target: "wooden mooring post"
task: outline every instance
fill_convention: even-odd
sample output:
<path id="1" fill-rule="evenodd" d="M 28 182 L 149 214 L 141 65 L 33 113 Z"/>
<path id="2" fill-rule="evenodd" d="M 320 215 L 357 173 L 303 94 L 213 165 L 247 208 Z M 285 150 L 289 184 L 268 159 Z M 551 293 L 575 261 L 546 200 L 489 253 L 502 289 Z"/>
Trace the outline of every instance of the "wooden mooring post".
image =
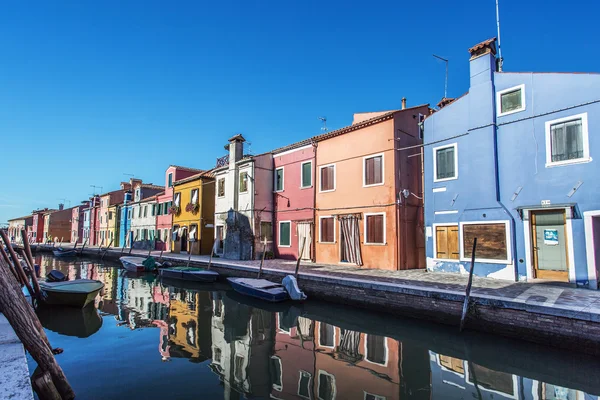
<path id="1" fill-rule="evenodd" d="M 214 253 L 215 248 L 217 245 L 217 241 L 218 243 L 219 239 L 216 239 L 213 244 L 213 247 L 212 247 L 208 265 L 207 270 L 210 270 L 212 264 L 212 260 Z"/>
<path id="2" fill-rule="evenodd" d="M 304 237 L 303 240 L 301 250 L 298 256 L 298 258 L 296 264 L 294 276 L 296 279 L 297 280 L 298 279 L 299 271 L 300 264 L 303 253 L 305 247 L 306 241 L 306 237 Z"/>
<path id="3" fill-rule="evenodd" d="M 88 243 L 88 238 L 86 238 L 82 246 L 82 247 L 79 252 L 80 255 L 83 255 L 83 252 L 85 248 L 87 243 Z"/>
<path id="4" fill-rule="evenodd" d="M 8 255 L 5 251 L 1 243 L 0 244 L 0 253 L 2 257 L 6 263 L 8 265 L 11 272 L 19 284 L 25 284 L 21 281 L 20 277 L 14 268 L 13 268 Z"/>
<path id="5" fill-rule="evenodd" d="M 261 259 L 259 270 L 257 277 L 259 279 L 261 278 L 264 261 L 266 253 L 266 249 L 267 241 L 265 236 L 265 240 L 263 246 L 263 253 Z"/>
<path id="6" fill-rule="evenodd" d="M 0 308 L 25 348 L 37 363 L 43 373 L 48 373 L 55 388 L 62 400 L 70 400 L 75 398 L 75 394 L 68 382 L 64 373 L 56 361 L 46 336 L 36 315 L 23 294 L 17 282 L 9 271 L 9 266 L 4 260 L 0 258 Z M 57 397 L 50 394 L 38 393 L 41 399 Z"/>
<path id="7" fill-rule="evenodd" d="M 36 294 L 29 283 L 29 282 L 19 260 L 12 247 L 9 239 L 4 231 L 0 230 L 0 236 L 6 245 L 15 270 L 20 277 L 21 283 L 25 285 L 31 297 L 32 298 L 36 298 Z"/>
<path id="8" fill-rule="evenodd" d="M 110 240 L 112 241 L 110 241 L 108 246 L 104 251 L 101 257 L 101 259 L 102 261 L 104 257 L 109 250 L 112 245 L 113 241 L 113 239 Z"/>
<path id="9" fill-rule="evenodd" d="M 23 257 L 26 261 L 31 271 L 31 278 L 33 285 L 33 287 L 36 292 L 38 299 L 41 295 L 41 292 L 37 277 L 35 270 L 35 264 L 29 244 L 25 239 L 26 238 L 26 234 L 25 230 L 21 230 L 21 234 L 24 241 L 24 250 L 23 248 L 24 257 Z"/>
<path id="10" fill-rule="evenodd" d="M 137 233 L 133 241 L 133 242 L 130 243 L 129 253 L 128 253 L 130 256 L 133 248 L 134 243 L 137 241 L 138 235 Z"/>
<path id="11" fill-rule="evenodd" d="M 469 277 L 465 293 L 465 297 L 460 324 L 459 331 L 461 332 L 463 331 L 465 322 L 468 312 L 469 303 L 470 299 L 470 295 L 472 284 L 474 269 L 475 255 L 476 251 L 477 239 L 475 236 L 473 243 L 471 262 L 471 268 L 469 273 Z"/>

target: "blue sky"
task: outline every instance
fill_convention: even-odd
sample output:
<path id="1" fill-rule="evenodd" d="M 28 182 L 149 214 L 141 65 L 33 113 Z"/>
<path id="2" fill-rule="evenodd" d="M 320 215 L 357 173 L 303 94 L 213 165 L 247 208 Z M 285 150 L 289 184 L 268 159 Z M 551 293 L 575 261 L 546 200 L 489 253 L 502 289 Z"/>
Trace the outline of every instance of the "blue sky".
<path id="1" fill-rule="evenodd" d="M 75 205 L 93 192 L 91 185 L 103 186 L 103 192 L 116 189 L 127 173 L 151 182 L 162 184 L 166 167 L 171 164 L 209 169 L 224 152 L 223 146 L 234 133 L 243 133 L 256 154 L 320 133 L 319 116 L 326 116 L 330 130 L 350 124 L 353 112 L 398 109 L 404 95 L 410 106 L 424 103 L 437 104 L 444 91 L 444 64 L 432 57 L 433 53 L 450 59 L 448 92 L 452 98 L 468 90 L 468 47 L 496 35 L 494 0 L 474 0 L 414 2 L 392 1 L 349 2 L 345 1 L 262 1 L 209 2 L 121 1 L 4 2 L 0 16 L 0 158 L 4 167 L 0 195 L 0 223 L 43 206 L 54 207 L 63 197 Z M 567 2 L 554 0 L 501 0 L 502 45 L 506 71 L 599 71 L 595 17 L 600 14 L 600 1 Z"/>

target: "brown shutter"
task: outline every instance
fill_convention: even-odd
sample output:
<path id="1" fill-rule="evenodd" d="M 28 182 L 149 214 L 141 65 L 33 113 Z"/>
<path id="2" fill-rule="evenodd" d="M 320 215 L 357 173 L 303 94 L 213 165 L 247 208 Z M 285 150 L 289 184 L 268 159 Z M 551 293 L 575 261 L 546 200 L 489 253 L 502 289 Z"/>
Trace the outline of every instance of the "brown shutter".
<path id="1" fill-rule="evenodd" d="M 327 170 L 328 168 L 327 167 L 321 169 L 321 191 L 328 190 L 328 179 Z"/>
<path id="2" fill-rule="evenodd" d="M 321 241 L 324 242 L 334 242 L 333 226 L 334 220 L 333 218 L 325 218 L 321 219 Z"/>
<path id="3" fill-rule="evenodd" d="M 384 228 L 383 223 L 384 215 L 372 215 L 367 217 L 367 243 L 377 243 L 384 244 Z"/>
<path id="4" fill-rule="evenodd" d="M 382 158 L 383 157 L 380 156 L 373 158 L 373 184 L 378 184 L 383 182 L 382 177 Z"/>
<path id="5" fill-rule="evenodd" d="M 365 172 L 366 176 L 365 177 L 365 181 L 366 185 L 370 185 L 374 183 L 374 165 L 375 161 L 374 158 L 370 158 L 365 160 Z"/>
<path id="6" fill-rule="evenodd" d="M 436 248 L 435 250 L 436 254 L 436 258 L 443 259 L 447 259 L 449 258 L 447 245 L 449 244 L 447 239 L 448 235 L 447 229 L 448 231 L 448 226 L 437 226 L 436 229 Z"/>
<path id="7" fill-rule="evenodd" d="M 458 230 L 458 226 L 450 226 L 446 228 L 448 228 L 447 241 L 447 248 L 449 252 L 448 258 L 453 259 L 459 259 L 459 251 Z"/>

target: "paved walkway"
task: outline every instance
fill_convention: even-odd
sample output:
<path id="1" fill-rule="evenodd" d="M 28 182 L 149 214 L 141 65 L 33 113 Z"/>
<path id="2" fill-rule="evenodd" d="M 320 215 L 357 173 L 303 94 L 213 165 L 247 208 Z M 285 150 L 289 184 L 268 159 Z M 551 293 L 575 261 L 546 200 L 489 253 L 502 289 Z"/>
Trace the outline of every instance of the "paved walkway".
<path id="1" fill-rule="evenodd" d="M 4 316 L 0 313 L 0 399 L 34 400 L 31 386 L 28 366 L 23 346 L 16 335 L 14 331 Z"/>
<path id="2" fill-rule="evenodd" d="M 538 313 L 572 318 L 589 321 L 600 322 L 600 291 L 569 287 L 561 284 L 546 282 L 515 282 L 474 276 L 471 297 L 480 303 L 535 312 Z M 429 272 L 423 269 L 419 270 L 394 271 L 360 268 L 349 265 L 322 265 L 311 263 L 300 263 L 300 279 L 325 279 L 337 283 L 362 286 L 387 291 L 402 292 L 429 297 L 435 294 L 443 298 L 460 301 L 464 296 L 468 276 L 452 273 Z M 225 268 L 245 270 L 258 270 L 261 260 L 238 261 L 213 258 L 213 265 Z M 263 269 L 270 272 L 284 274 L 294 272 L 296 261 L 278 260 L 265 260 Z M 187 261 L 188 254 L 163 253 L 163 259 L 177 261 Z M 192 255 L 191 262 L 208 263 L 210 257 Z M 133 250 L 130 255 L 147 256 L 149 251 Z M 121 250 L 110 250 L 111 256 L 118 256 Z M 154 251 L 150 254 L 157 259 L 160 255 L 160 251 Z M 99 249 L 86 247 L 86 250 Z"/>

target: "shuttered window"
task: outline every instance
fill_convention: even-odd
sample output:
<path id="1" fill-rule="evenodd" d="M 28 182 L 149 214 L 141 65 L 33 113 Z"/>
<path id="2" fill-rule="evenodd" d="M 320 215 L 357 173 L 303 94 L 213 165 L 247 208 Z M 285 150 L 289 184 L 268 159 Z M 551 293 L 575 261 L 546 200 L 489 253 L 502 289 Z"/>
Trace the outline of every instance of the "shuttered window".
<path id="1" fill-rule="evenodd" d="M 217 183 L 218 189 L 217 187 L 219 197 L 224 197 L 225 195 L 225 180 L 226 179 L 222 178 L 218 180 L 218 185 Z"/>
<path id="2" fill-rule="evenodd" d="M 272 223 L 270 222 L 261 222 L 260 225 L 260 240 L 263 244 L 266 238 L 267 243 L 272 241 Z"/>
<path id="3" fill-rule="evenodd" d="M 383 155 L 379 155 L 364 159 L 364 182 L 365 186 L 383 184 Z"/>
<path id="4" fill-rule="evenodd" d="M 456 149 L 454 145 L 447 147 L 436 149 L 435 155 L 436 159 L 436 167 L 435 172 L 436 176 L 436 180 L 452 179 L 456 178 L 456 170 L 455 166 L 456 160 Z"/>
<path id="5" fill-rule="evenodd" d="M 458 225 L 452 225 L 450 226 L 436 226 L 435 230 L 436 238 L 435 248 L 436 259 L 459 259 Z"/>
<path id="6" fill-rule="evenodd" d="M 306 162 L 301 165 L 301 187 L 304 188 L 311 187 L 312 185 L 312 162 Z"/>
<path id="7" fill-rule="evenodd" d="M 280 222 L 279 225 L 279 246 L 285 247 L 289 247 L 291 243 L 291 222 L 287 221 L 289 222 Z"/>
<path id="8" fill-rule="evenodd" d="M 335 190 L 335 165 L 326 166 L 321 168 L 320 179 L 321 180 L 320 185 L 320 191 L 328 191 Z"/>
<path id="9" fill-rule="evenodd" d="M 325 243 L 332 243 L 335 241 L 334 230 L 334 217 L 322 217 L 320 220 L 320 242 Z"/>
<path id="10" fill-rule="evenodd" d="M 366 240 L 365 243 L 372 244 L 385 244 L 385 214 L 379 214 L 375 215 L 365 215 L 365 236 Z"/>
<path id="11" fill-rule="evenodd" d="M 283 191 L 284 189 L 284 172 L 283 168 L 279 168 L 275 170 L 275 191 Z"/>
<path id="12" fill-rule="evenodd" d="M 243 193 L 248 191 L 248 173 L 246 172 L 242 172 L 240 173 L 239 184 L 239 189 L 240 193 Z"/>
<path id="13" fill-rule="evenodd" d="M 366 359 L 373 363 L 384 365 L 387 363 L 387 349 L 385 344 L 386 338 L 382 336 L 368 334 L 370 335 L 366 335 Z"/>
<path id="14" fill-rule="evenodd" d="M 462 224 L 462 236 L 464 253 L 463 258 L 470 258 L 474 239 L 476 236 L 477 240 L 476 255 L 476 260 L 483 260 L 509 262 L 507 228 L 509 222 L 501 222 L 497 223 L 488 223 L 466 224 Z"/>
<path id="15" fill-rule="evenodd" d="M 439 357 L 440 364 L 445 368 L 452 371 L 456 372 L 460 374 L 464 374 L 464 365 L 463 360 L 456 358 L 440 354 Z"/>

